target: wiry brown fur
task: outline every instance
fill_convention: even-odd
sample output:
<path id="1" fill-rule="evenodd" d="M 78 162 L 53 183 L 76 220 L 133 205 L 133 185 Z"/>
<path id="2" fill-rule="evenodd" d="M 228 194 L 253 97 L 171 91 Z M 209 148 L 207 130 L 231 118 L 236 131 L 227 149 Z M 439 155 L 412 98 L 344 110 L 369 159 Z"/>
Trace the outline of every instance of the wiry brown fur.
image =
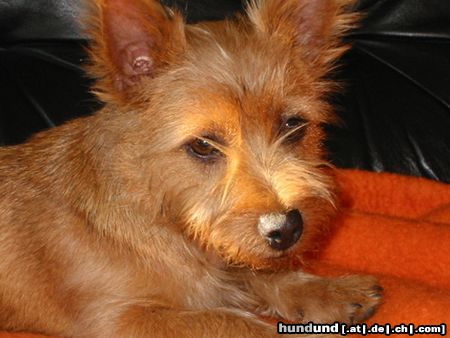
<path id="1" fill-rule="evenodd" d="M 98 0 L 93 2 L 94 13 L 88 24 L 92 40 L 90 73 L 98 79 L 95 91 L 106 106 L 93 116 L 75 120 L 57 128 L 40 133 L 23 145 L 3 148 L 0 155 L 0 329 L 24 330 L 71 337 L 250 337 L 275 336 L 275 329 L 258 319 L 261 314 L 301 322 L 325 322 L 363 320 L 379 302 L 379 289 L 374 278 L 356 276 L 334 279 L 321 278 L 288 269 L 294 259 L 302 260 L 304 253 L 314 248 L 315 238 L 335 213 L 334 184 L 328 173 L 329 166 L 323 159 L 321 125 L 334 119 L 325 97 L 336 86 L 325 77 L 346 47 L 341 44 L 340 37 L 356 16 L 345 11 L 348 2 L 324 0 L 269 0 L 252 2 L 247 15 L 235 20 L 190 26 L 184 24 L 180 14 L 162 8 L 155 0 Z M 260 215 L 286 211 L 295 208 L 300 209 L 305 222 L 303 235 L 295 246 L 285 251 L 275 251 L 258 232 L 256 225 Z M 195 138 L 204 138 L 215 135 L 211 143 L 223 153 L 213 164 L 191 156 L 185 147 Z M 280 135 L 281 120 L 289 116 L 300 116 L 306 120 L 304 137 L 294 144 L 286 144 L 287 135 Z M 144 56 L 144 66 L 134 64 L 135 56 Z"/>

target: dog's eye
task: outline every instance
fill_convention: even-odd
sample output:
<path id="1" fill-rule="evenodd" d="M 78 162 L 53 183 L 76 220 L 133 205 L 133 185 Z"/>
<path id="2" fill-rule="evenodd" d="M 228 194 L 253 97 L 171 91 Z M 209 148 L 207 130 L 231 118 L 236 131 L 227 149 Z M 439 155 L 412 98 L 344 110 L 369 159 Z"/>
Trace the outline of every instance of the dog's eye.
<path id="1" fill-rule="evenodd" d="M 188 144 L 188 149 L 189 153 L 196 157 L 206 160 L 211 160 L 217 158 L 221 154 L 219 150 L 213 146 L 206 140 L 197 138 Z"/>
<path id="2" fill-rule="evenodd" d="M 305 119 L 298 117 L 290 117 L 283 121 L 282 126 L 282 134 L 285 138 L 288 143 L 293 143 L 299 141 L 304 136 L 306 132 L 307 122 Z"/>
<path id="3" fill-rule="evenodd" d="M 293 129 L 302 125 L 306 123 L 307 122 L 303 119 L 298 117 L 290 117 L 292 118 L 288 118 L 284 123 L 284 127 L 287 129 Z"/>

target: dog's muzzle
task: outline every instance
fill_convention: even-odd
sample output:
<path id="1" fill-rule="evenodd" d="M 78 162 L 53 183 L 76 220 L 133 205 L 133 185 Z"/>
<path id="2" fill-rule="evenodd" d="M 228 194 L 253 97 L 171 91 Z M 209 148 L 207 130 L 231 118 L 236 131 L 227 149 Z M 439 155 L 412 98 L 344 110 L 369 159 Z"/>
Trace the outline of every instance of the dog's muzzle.
<path id="1" fill-rule="evenodd" d="M 295 244 L 301 236 L 303 231 L 303 219 L 301 214 L 297 208 L 289 211 L 285 214 L 275 213 L 264 215 L 259 218 L 258 229 L 260 233 L 267 241 L 270 247 L 276 250 L 286 250 Z"/>

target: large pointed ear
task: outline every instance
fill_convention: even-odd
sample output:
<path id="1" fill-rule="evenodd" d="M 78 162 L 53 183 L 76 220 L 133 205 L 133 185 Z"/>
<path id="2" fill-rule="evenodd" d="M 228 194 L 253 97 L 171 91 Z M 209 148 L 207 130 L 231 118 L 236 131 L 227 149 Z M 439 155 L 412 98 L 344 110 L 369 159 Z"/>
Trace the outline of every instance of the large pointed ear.
<path id="1" fill-rule="evenodd" d="M 126 99 L 144 77 L 153 77 L 176 57 L 184 49 L 184 24 L 182 16 L 165 8 L 156 0 L 89 0 L 94 2 L 94 7 L 87 23 L 88 33 L 92 38 L 90 50 L 91 64 L 88 70 L 97 80 L 95 90 L 100 99 L 107 101 L 114 101 Z"/>
<path id="2" fill-rule="evenodd" d="M 354 26 L 360 17 L 351 10 L 355 0 L 252 0 L 247 11 L 250 19 L 259 31 L 284 41 L 296 49 L 297 54 L 312 65 L 318 72 L 323 71 L 322 75 L 327 72 L 334 62 L 348 48 L 341 41 L 343 33 Z"/>

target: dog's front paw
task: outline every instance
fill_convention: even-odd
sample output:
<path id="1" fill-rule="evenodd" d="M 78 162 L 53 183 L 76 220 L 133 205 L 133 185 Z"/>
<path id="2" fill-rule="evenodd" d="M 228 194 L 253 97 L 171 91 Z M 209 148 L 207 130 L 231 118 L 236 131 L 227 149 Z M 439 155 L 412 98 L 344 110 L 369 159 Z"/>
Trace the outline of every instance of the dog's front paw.
<path id="1" fill-rule="evenodd" d="M 360 322 L 366 320 L 374 314 L 381 301 L 383 289 L 375 278 L 371 276 L 348 276 L 329 281 L 328 289 L 331 305 L 334 303 L 339 313 L 337 320 L 342 322 L 351 323 Z"/>
<path id="2" fill-rule="evenodd" d="M 310 322 L 319 323 L 333 323 L 337 321 L 350 324 L 363 321 L 372 316 L 381 302 L 383 289 L 375 278 L 370 276 L 349 276 L 333 279 L 313 278 L 305 283 L 301 283 L 295 287 L 288 288 L 284 294 L 285 300 L 281 316 L 294 321 L 306 323 Z"/>

